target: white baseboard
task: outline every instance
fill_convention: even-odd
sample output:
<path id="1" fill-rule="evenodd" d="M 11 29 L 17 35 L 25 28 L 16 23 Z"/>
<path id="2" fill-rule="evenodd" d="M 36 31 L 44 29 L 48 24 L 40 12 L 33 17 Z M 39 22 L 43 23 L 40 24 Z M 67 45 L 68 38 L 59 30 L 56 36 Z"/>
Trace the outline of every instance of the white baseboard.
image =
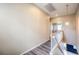
<path id="1" fill-rule="evenodd" d="M 23 55 L 28 52 L 41 45 L 49 40 L 49 39 L 45 41 L 44 41 L 41 43 L 37 45 L 26 51 L 20 54 L 21 55 Z"/>

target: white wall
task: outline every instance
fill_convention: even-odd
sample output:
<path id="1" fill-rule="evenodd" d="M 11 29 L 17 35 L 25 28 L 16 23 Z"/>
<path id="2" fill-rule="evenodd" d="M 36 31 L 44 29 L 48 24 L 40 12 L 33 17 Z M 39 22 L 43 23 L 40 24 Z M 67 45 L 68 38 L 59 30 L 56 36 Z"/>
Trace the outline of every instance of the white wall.
<path id="1" fill-rule="evenodd" d="M 76 40 L 77 38 L 76 42 L 78 50 L 78 54 L 79 52 L 79 8 L 76 15 L 76 34 L 77 35 L 76 38 L 77 36 Z"/>
<path id="2" fill-rule="evenodd" d="M 70 44 L 76 44 L 76 27 L 75 22 L 76 24 L 75 16 L 73 15 L 68 15 L 70 16 L 65 16 L 59 17 L 52 19 L 52 23 L 62 23 L 63 25 L 64 37 L 67 43 Z M 64 24 L 67 22 L 69 22 L 69 25 L 68 26 Z"/>
<path id="3" fill-rule="evenodd" d="M 48 27 L 49 25 L 48 16 L 45 14 L 40 10 L 36 7 L 31 4 L 0 4 L 0 54 L 19 54 L 23 53 L 23 52 L 28 50 L 36 46 L 37 45 L 38 45 L 43 42 L 48 40 L 49 38 L 49 33 L 48 29 L 49 31 Z"/>

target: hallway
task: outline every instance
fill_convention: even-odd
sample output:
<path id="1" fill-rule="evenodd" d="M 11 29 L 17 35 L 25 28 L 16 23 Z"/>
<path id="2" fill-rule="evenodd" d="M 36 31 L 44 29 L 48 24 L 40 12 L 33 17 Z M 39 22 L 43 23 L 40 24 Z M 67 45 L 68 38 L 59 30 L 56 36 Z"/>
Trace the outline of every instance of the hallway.
<path id="1" fill-rule="evenodd" d="M 73 49 L 71 50 L 77 52 L 77 50 L 79 54 L 79 26 L 78 28 L 79 22 L 79 3 L 49 3 L 21 3 L 23 4 L 19 3 L 12 4 L 6 3 L 8 4 L 3 3 L 5 4 L 0 4 L 0 16 L 1 14 L 0 19 L 0 55 L 22 55 L 24 52 L 24 55 L 51 55 L 49 54 L 55 55 L 62 55 L 61 50 L 62 52 L 62 48 L 59 47 L 60 42 L 63 42 L 71 46 L 68 48 L 76 46 L 77 48 L 78 49 L 74 49 L 70 48 Z M 61 32 L 61 34 L 59 34 L 56 38 L 56 34 Z M 36 48 L 34 49 L 32 51 L 32 48 Z M 28 52 L 26 54 L 26 51 L 30 51 Z M 55 38 L 55 42 L 54 40 Z M 63 43 L 62 45 L 64 45 Z M 47 41 L 49 42 L 46 42 Z M 55 54 L 54 53 L 55 51 Z"/>

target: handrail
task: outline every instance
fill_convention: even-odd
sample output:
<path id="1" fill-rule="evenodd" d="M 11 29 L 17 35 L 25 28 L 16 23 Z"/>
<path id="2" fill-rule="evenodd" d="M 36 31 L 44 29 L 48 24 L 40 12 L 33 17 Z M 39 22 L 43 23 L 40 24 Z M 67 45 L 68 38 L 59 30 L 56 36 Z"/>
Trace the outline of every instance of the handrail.
<path id="1" fill-rule="evenodd" d="M 62 39 L 63 39 L 63 32 L 57 33 L 53 39 L 51 39 L 51 52 L 54 51 L 56 48 L 59 48 L 60 51 L 61 51 L 62 54 L 64 54 L 64 52 L 63 52 L 62 48 L 60 47 L 60 44 L 62 42 Z M 59 37 L 57 37 L 56 35 L 59 35 Z M 62 36 L 60 37 L 60 36 Z M 53 42 L 53 43 L 52 43 Z M 53 46 L 54 45 L 54 46 Z M 53 46 L 53 47 L 52 46 Z"/>
<path id="2" fill-rule="evenodd" d="M 59 44 L 55 36 L 55 39 L 58 45 L 59 50 L 61 51 L 64 56 L 64 51 L 63 53 L 62 49 Z"/>

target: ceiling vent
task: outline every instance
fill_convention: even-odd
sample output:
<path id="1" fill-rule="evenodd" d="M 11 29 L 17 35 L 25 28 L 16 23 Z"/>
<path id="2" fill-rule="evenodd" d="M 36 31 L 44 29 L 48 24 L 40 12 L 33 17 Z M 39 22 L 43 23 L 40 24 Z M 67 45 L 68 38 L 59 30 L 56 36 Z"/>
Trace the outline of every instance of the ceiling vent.
<path id="1" fill-rule="evenodd" d="M 50 12 L 52 12 L 56 10 L 51 3 L 48 4 L 44 7 Z"/>

